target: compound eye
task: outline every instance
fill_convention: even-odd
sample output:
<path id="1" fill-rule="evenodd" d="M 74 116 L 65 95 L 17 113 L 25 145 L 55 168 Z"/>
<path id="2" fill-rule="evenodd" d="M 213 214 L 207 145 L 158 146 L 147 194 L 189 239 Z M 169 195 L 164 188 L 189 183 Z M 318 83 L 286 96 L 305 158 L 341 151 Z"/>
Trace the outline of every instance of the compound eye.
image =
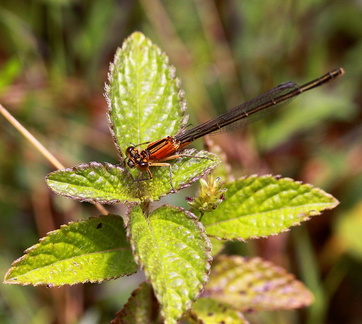
<path id="1" fill-rule="evenodd" d="M 138 164 L 140 168 L 145 169 L 147 169 L 149 166 L 148 162 L 145 162 L 143 161 Z"/>
<path id="2" fill-rule="evenodd" d="M 135 164 L 132 160 L 128 160 L 127 163 L 128 167 L 131 168 L 135 168 Z"/>
<path id="3" fill-rule="evenodd" d="M 133 146 L 131 146 L 127 148 L 126 151 L 126 155 L 129 157 L 134 155 L 139 151 Z"/>

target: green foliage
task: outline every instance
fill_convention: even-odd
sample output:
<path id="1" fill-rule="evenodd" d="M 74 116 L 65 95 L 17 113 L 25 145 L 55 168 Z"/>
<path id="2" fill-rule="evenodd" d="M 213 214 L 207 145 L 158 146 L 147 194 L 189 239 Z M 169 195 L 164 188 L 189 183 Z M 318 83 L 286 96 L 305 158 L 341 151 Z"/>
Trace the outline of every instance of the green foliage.
<path id="1" fill-rule="evenodd" d="M 120 156 L 120 164 L 116 165 L 93 162 L 50 173 L 46 179 L 48 186 L 56 193 L 76 200 L 94 203 L 125 203 L 128 207 L 126 218 L 127 239 L 121 217 L 113 215 L 102 216 L 77 223 L 70 223 L 51 233 L 26 252 L 25 256 L 15 262 L 5 278 L 8 283 L 58 286 L 86 282 L 97 282 L 130 274 L 136 271 L 135 262 L 142 268 L 151 284 L 162 316 L 165 323 L 176 323 L 183 315 L 190 320 L 198 319 L 207 322 L 239 320 L 240 324 L 247 322 L 238 312 L 296 308 L 308 305 L 312 302 L 311 292 L 284 270 L 258 258 L 248 260 L 238 257 L 221 257 L 211 266 L 211 244 L 207 235 L 226 240 L 246 239 L 278 234 L 337 204 L 335 199 L 321 190 L 286 178 L 251 176 L 231 182 L 222 187 L 218 181 L 203 182 L 199 197 L 193 200 L 192 207 L 201 213 L 202 219 L 181 208 L 165 205 L 156 209 L 151 208 L 150 202 L 158 200 L 167 194 L 189 186 L 216 167 L 219 162 L 217 157 L 205 151 L 187 150 L 175 161 L 168 161 L 170 166 L 151 166 L 153 179 L 146 179 L 147 174 L 138 175 L 128 168 L 122 153 L 132 143 L 136 145 L 174 135 L 185 127 L 185 101 L 173 68 L 169 66 L 167 56 L 141 33 L 134 33 L 125 42 L 122 48 L 118 50 L 111 69 L 109 84 L 106 89 L 109 110 L 108 114 L 112 136 Z M 150 311 L 156 303 L 149 285 L 144 284 L 136 291 L 114 321 L 130 323 L 157 322 L 160 318 Z M 202 298 L 192 308 L 192 304 L 201 294 Z"/>
<path id="2" fill-rule="evenodd" d="M 169 167 L 157 168 L 153 173 L 154 177 L 154 181 L 134 181 L 130 173 L 120 166 L 107 163 L 105 164 L 94 162 L 87 164 L 82 164 L 69 169 L 64 169 L 52 172 L 47 176 L 46 181 L 49 187 L 58 194 L 85 202 L 109 204 L 124 202 L 131 202 L 150 201 L 157 200 L 171 191 L 181 189 L 189 186 L 203 175 L 218 164 L 218 160 L 213 154 L 206 152 L 197 152 L 194 150 L 189 150 L 184 152 L 191 156 L 204 157 L 195 163 L 195 159 L 187 157 L 172 166 L 172 179 L 170 178 Z M 173 188 L 171 186 L 171 179 Z"/>
<path id="3" fill-rule="evenodd" d="M 205 234 L 203 228 L 194 215 L 181 209 L 175 207 L 164 205 L 148 215 L 144 215 L 139 207 L 133 209 L 129 216 L 128 230 L 136 260 L 143 268 L 152 285 L 161 307 L 163 317 L 169 322 L 175 322 L 191 305 L 191 301 L 196 299 L 207 280 L 210 267 L 211 257 L 210 252 L 211 248 L 209 240 Z"/>
<path id="4" fill-rule="evenodd" d="M 180 86 L 180 82 L 175 76 L 175 69 L 169 65 L 167 56 L 148 39 L 140 33 L 134 33 L 132 37 L 128 38 L 117 52 L 113 63 L 110 68 L 109 84 L 106 88 L 106 94 L 109 106 L 109 119 L 111 126 L 111 131 L 116 145 L 121 153 L 126 146 L 157 140 L 170 135 L 174 135 L 184 127 L 187 120 L 184 116 L 186 106 Z"/>
<path id="5" fill-rule="evenodd" d="M 310 185 L 300 183 L 287 178 L 279 178 L 271 176 L 251 176 L 246 178 L 240 179 L 226 185 L 225 202 L 211 214 L 206 216 L 203 221 L 206 229 L 206 233 L 222 239 L 244 239 L 275 235 L 288 229 L 289 227 L 297 225 L 315 215 L 319 215 L 322 210 L 334 208 L 338 203 L 335 198 L 319 189 L 314 188 Z"/>
<path id="6" fill-rule="evenodd" d="M 122 217 L 111 214 L 83 221 L 71 223 L 64 225 L 58 230 L 51 232 L 36 245 L 28 249 L 23 257 L 15 261 L 5 277 L 5 282 L 14 284 L 60 286 L 67 284 L 72 284 L 88 282 L 99 282 L 126 275 L 130 275 L 138 270 L 133 258 L 131 248 L 127 239 Z"/>

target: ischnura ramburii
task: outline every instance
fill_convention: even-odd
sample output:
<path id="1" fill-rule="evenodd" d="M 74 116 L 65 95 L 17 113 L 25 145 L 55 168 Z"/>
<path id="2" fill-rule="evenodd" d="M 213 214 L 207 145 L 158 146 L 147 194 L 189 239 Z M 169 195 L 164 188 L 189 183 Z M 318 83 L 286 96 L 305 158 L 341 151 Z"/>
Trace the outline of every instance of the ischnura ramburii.
<path id="1" fill-rule="evenodd" d="M 136 146 L 130 146 L 126 149 L 127 165 L 131 168 L 136 168 L 142 172 L 147 172 L 149 178 L 137 180 L 149 180 L 153 178 L 150 167 L 157 166 L 166 166 L 170 168 L 170 184 L 173 189 L 171 165 L 165 161 L 167 161 L 181 157 L 188 157 L 199 158 L 196 156 L 192 156 L 178 153 L 182 148 L 188 145 L 197 139 L 208 134 L 214 133 L 224 129 L 228 126 L 238 124 L 238 126 L 242 126 L 253 120 L 258 119 L 264 116 L 266 112 L 277 109 L 289 102 L 289 100 L 299 95 L 304 92 L 320 86 L 344 74 L 343 68 L 339 68 L 333 70 L 318 78 L 300 86 L 293 82 L 285 82 L 240 105 L 233 108 L 221 115 L 188 130 L 184 130 L 173 136 L 169 136 L 150 143 L 143 143 L 148 145 L 145 149 L 141 150 Z"/>

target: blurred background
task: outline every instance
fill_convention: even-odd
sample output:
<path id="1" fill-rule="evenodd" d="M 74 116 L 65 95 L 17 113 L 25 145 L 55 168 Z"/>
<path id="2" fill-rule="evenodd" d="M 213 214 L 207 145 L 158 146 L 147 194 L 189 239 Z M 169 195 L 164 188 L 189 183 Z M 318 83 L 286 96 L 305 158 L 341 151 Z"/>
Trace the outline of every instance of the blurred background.
<path id="1" fill-rule="evenodd" d="M 156 0 L 90 0 L 86 1 L 66 0 L 1 0 L 0 8 L 0 102 L 67 167 L 90 161 L 117 163 L 117 153 L 110 137 L 105 113 L 107 108 L 103 95 L 108 69 L 117 48 L 133 31 L 141 31 L 166 52 L 176 69 L 186 95 L 191 124 L 196 125 L 287 80 L 301 84 L 324 74 L 334 68 L 343 67 L 346 73 L 343 77 L 299 97 L 278 113 L 236 132 L 213 136 L 212 140 L 224 151 L 234 177 L 252 174 L 277 174 L 313 184 L 334 195 L 340 202 L 339 206 L 284 234 L 268 239 L 228 244 L 226 252 L 266 258 L 294 273 L 315 295 L 315 303 L 306 309 L 295 311 L 255 314 L 250 317 L 254 323 L 362 323 L 362 112 L 361 108 L 362 64 L 362 2 L 358 0 L 279 0 L 259 1 L 225 0 L 164 1 Z M 44 176 L 55 168 L 0 115 L 0 248 L 0 277 L 4 277 L 12 262 L 47 233 L 70 221 L 99 215 L 94 206 L 55 196 L 45 185 Z M 0 323 L 106 323 L 110 321 L 142 279 L 137 275 L 100 284 L 88 284 L 61 288 L 27 287 L 0 284 Z M 186 205 L 182 196 L 174 195 L 167 202 L 182 206 Z M 111 211 L 122 214 L 121 208 L 112 206 Z M 194 186 L 183 195 L 193 196 Z M 202 148 L 202 140 L 195 145 Z"/>

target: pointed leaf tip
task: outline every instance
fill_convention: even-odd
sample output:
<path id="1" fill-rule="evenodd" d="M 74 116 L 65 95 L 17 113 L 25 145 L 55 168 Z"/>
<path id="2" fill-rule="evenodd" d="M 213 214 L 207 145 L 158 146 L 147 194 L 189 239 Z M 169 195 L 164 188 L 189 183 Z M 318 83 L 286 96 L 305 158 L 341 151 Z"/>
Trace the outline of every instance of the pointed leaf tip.
<path id="1" fill-rule="evenodd" d="M 154 141 L 169 135 L 174 135 L 186 126 L 187 119 L 185 115 L 186 105 L 183 92 L 180 88 L 180 82 L 175 76 L 175 69 L 169 65 L 168 57 L 155 45 L 141 33 L 137 32 L 132 34 L 123 44 L 122 48 L 117 51 L 109 76 L 109 83 L 106 87 L 106 96 L 109 108 L 108 115 L 114 141 L 120 153 L 132 144 L 136 145 L 145 142 Z"/>
<path id="2" fill-rule="evenodd" d="M 216 210 L 206 215 L 202 220 L 206 230 L 207 234 L 223 239 L 237 239 L 241 240 L 250 238 L 263 237 L 271 235 L 275 235 L 281 232 L 286 231 L 289 227 L 297 225 L 313 216 L 318 215 L 325 209 L 331 209 L 338 205 L 338 201 L 331 195 L 318 188 L 315 188 L 308 184 L 303 184 L 288 178 L 281 178 L 269 176 L 251 176 L 240 179 L 225 186 L 226 191 L 225 195 L 225 199 Z"/>
<path id="3" fill-rule="evenodd" d="M 46 177 L 46 184 L 56 193 L 63 196 L 84 202 L 107 204 L 112 204 L 122 202 L 136 202 L 140 200 L 135 195 L 134 191 L 130 190 L 129 185 L 133 180 L 129 174 L 121 167 L 107 163 L 103 164 L 96 162 L 92 162 L 88 164 L 81 164 L 74 167 L 58 170 L 51 173 Z"/>
<path id="4" fill-rule="evenodd" d="M 12 267 L 6 275 L 5 282 L 11 284 L 61 286 L 67 284 L 72 284 L 88 282 L 100 282 L 121 276 L 129 275 L 137 271 L 137 266 L 134 261 L 130 245 L 127 239 L 122 217 L 115 215 L 106 215 L 64 225 L 58 230 L 51 232 L 37 244 L 27 250 L 25 255 L 13 263 Z"/>

